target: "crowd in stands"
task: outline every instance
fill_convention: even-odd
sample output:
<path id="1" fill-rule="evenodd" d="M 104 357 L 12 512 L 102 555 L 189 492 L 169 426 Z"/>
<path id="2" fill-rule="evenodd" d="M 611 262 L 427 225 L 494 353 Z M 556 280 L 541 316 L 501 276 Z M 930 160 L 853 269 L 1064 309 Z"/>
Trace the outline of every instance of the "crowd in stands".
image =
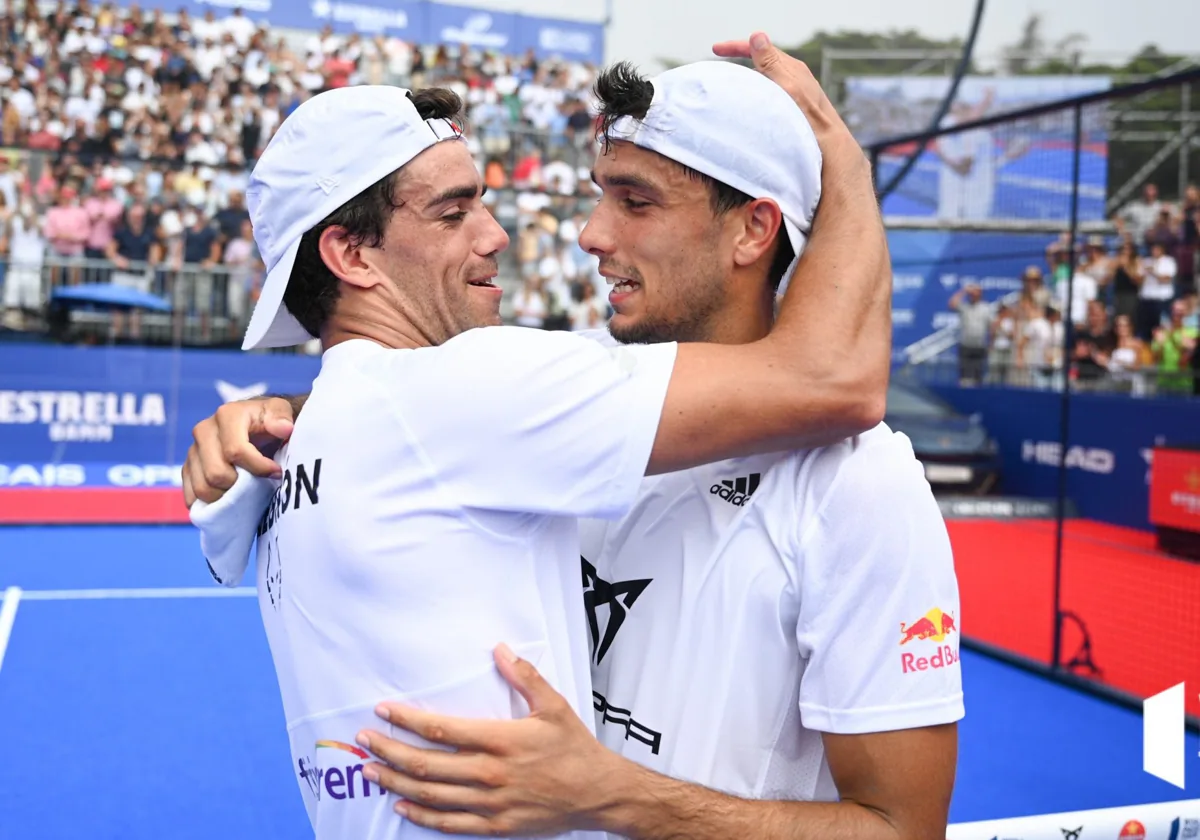
<path id="1" fill-rule="evenodd" d="M 1200 275 L 1200 187 L 1190 184 L 1178 205 L 1161 201 L 1156 184 L 1146 184 L 1141 198 L 1126 205 L 1113 219 L 1118 238 L 1113 242 L 1095 234 L 1079 244 L 1073 271 L 1068 237 L 1052 242 L 1046 250 L 1047 270 L 1031 265 L 1023 275 L 1023 287 L 1015 302 L 985 303 L 979 287 L 968 287 L 953 296 L 949 305 L 960 314 L 960 378 L 965 382 L 1004 382 L 1032 387 L 1061 388 L 1064 376 L 1071 376 L 1074 388 L 1121 390 L 1139 395 L 1153 393 L 1200 393 L 1200 304 L 1196 298 Z M 1064 313 L 1071 319 L 1074 338 L 1069 360 L 1064 363 Z"/>
<path id="2" fill-rule="evenodd" d="M 176 316 L 201 316 L 205 340 L 219 338 L 212 325 L 220 318 L 227 340 L 240 336 L 265 270 L 254 243 L 245 202 L 248 171 L 287 114 L 322 90 L 363 83 L 451 87 L 467 104 L 468 142 L 488 188 L 492 211 L 509 231 L 510 318 L 517 324 L 553 329 L 588 329 L 602 326 L 609 312 L 595 261 L 576 242 L 595 191 L 587 174 L 595 147 L 591 90 L 597 68 L 585 64 L 506 56 L 467 47 L 418 45 L 393 37 L 336 34 L 330 29 L 288 40 L 235 9 L 219 18 L 211 8 L 198 20 L 183 9 L 176 15 L 84 0 L 62 0 L 47 14 L 32 0 L 0 0 L 0 327 L 38 329 L 50 287 L 100 281 L 165 298 Z M 984 302 L 979 288 L 965 288 L 950 301 L 961 317 L 961 379 L 1054 388 L 1068 375 L 1082 387 L 1117 384 L 1134 392 L 1194 389 L 1198 314 L 1195 291 L 1200 249 L 1200 189 L 1191 186 L 1179 204 L 1164 204 L 1152 183 L 1114 218 L 1120 239 L 1091 238 L 1081 245 L 1074 270 L 1063 239 L 1047 248 L 1045 268 L 1030 266 L 1019 299 L 996 307 Z M 1074 290 L 1070 318 L 1077 338 L 1068 360 L 1061 359 L 1067 288 Z M 138 320 L 112 321 L 123 337 L 139 340 Z"/>
<path id="3" fill-rule="evenodd" d="M 46 302 L 47 284 L 109 281 L 166 297 L 177 310 L 227 315 L 230 330 L 241 329 L 264 270 L 250 232 L 244 196 L 249 170 L 283 119 L 305 100 L 323 90 L 360 83 L 450 86 L 466 102 L 470 146 L 482 173 L 514 235 L 529 225 L 570 220 L 577 197 L 590 194 L 591 184 L 579 164 L 589 165 L 593 141 L 589 98 L 596 68 L 584 64 L 509 57 L 467 48 L 415 45 L 396 38 L 336 34 L 329 28 L 297 42 L 278 37 L 237 9 L 219 19 L 211 8 L 199 20 L 182 9 L 169 23 L 162 11 L 64 0 L 46 15 L 34 0 L 0 0 L 0 264 L 5 326 L 21 329 Z M 575 266 L 545 244 L 541 239 L 538 256 Z M 536 276 L 553 290 L 569 278 Z"/>

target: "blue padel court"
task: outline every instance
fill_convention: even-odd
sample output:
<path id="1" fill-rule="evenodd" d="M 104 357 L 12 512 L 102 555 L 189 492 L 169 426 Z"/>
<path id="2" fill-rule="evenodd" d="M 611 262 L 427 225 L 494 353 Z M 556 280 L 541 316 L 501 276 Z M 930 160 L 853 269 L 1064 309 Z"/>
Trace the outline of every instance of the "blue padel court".
<path id="1" fill-rule="evenodd" d="M 293 840 L 311 835 L 291 765 L 273 667 L 252 589 L 223 590 L 211 582 L 191 526 L 39 527 L 0 527 L 0 590 L 7 590 L 0 643 L 0 722 L 5 760 L 0 765 L 0 837 L 17 839 L 170 840 Z M 962 659 L 968 713 L 961 726 L 959 778 L 950 820 L 963 822 L 1195 798 L 1200 797 L 1199 739 L 1187 738 L 1189 790 L 1181 790 L 1143 772 L 1141 714 L 966 650 Z"/>

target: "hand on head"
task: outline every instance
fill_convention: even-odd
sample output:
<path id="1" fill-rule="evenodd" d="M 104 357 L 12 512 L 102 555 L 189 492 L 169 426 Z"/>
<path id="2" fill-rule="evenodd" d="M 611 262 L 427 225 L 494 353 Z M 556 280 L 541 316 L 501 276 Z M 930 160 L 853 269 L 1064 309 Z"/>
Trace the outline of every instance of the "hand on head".
<path id="1" fill-rule="evenodd" d="M 713 45 L 713 53 L 719 57 L 751 59 L 755 69 L 782 87 L 802 110 L 819 139 L 824 139 L 832 132 L 849 132 L 833 105 L 806 64 L 776 48 L 765 33 L 755 31 L 747 41 L 725 41 Z"/>

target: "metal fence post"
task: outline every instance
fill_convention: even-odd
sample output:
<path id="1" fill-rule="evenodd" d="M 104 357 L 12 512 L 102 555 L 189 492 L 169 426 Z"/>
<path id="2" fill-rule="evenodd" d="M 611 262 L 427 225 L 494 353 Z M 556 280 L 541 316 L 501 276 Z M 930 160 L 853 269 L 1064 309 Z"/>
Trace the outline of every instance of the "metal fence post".
<path id="1" fill-rule="evenodd" d="M 1062 627 L 1064 614 L 1061 598 L 1062 565 L 1068 477 L 1067 454 L 1069 443 L 1071 380 L 1071 353 L 1074 337 L 1072 312 L 1074 301 L 1074 279 L 1077 261 L 1077 239 L 1079 228 L 1079 201 L 1083 136 L 1083 105 L 1078 103 L 1073 108 L 1072 186 L 1070 206 L 1067 289 L 1065 310 L 1063 314 L 1062 379 L 1060 423 L 1058 493 L 1056 509 L 1054 600 L 1055 613 L 1052 669 L 1060 670 L 1062 662 Z"/>

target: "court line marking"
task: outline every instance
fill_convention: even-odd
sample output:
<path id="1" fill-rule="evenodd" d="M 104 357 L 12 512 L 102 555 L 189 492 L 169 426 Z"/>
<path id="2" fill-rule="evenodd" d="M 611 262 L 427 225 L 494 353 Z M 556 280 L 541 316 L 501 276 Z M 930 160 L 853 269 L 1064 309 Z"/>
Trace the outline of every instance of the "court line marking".
<path id="1" fill-rule="evenodd" d="M 2 665 L 20 601 L 22 597 L 22 588 L 11 586 L 5 590 L 2 603 L 0 607 L 0 667 Z"/>
<path id="2" fill-rule="evenodd" d="M 132 599 L 230 598 L 257 597 L 257 589 L 253 587 L 180 587 L 178 588 L 132 588 L 53 590 L 24 590 L 20 596 L 23 600 L 30 601 L 107 600 Z"/>

